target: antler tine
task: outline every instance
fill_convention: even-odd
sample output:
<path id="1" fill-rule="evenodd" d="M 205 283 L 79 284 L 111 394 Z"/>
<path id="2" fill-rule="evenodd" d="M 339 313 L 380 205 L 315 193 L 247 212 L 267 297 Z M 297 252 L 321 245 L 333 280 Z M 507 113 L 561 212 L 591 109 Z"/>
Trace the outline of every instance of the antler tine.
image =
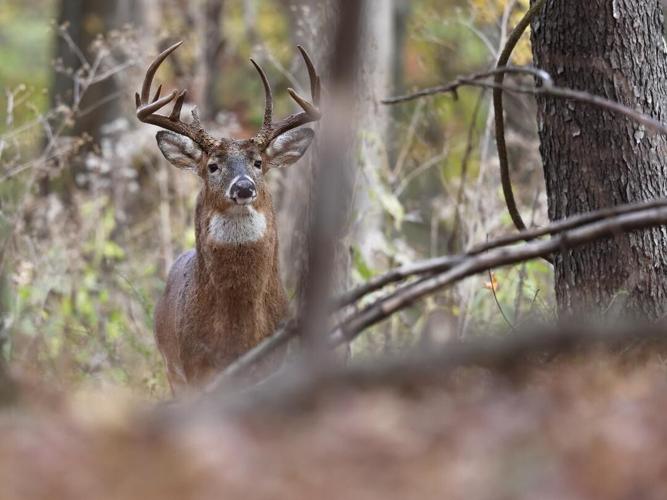
<path id="1" fill-rule="evenodd" d="M 303 112 L 291 115 L 275 123 L 271 123 L 271 117 L 268 104 L 265 113 L 264 125 L 256 135 L 254 140 L 264 148 L 268 147 L 272 140 L 284 133 L 290 130 L 311 122 L 317 121 L 321 118 L 321 114 L 318 108 L 321 94 L 320 79 L 311 58 L 307 52 L 302 46 L 297 46 L 303 58 L 309 73 L 311 96 L 311 101 L 308 101 L 291 88 L 288 89 L 288 93 L 302 109 Z M 268 103 L 271 98 L 271 90 L 266 76 L 258 64 L 251 60 L 257 69 L 264 84 Z M 272 110 L 272 100 L 271 102 L 271 112 Z"/>
<path id="2" fill-rule="evenodd" d="M 179 41 L 161 52 L 151 64 L 147 70 L 142 87 L 141 96 L 141 100 L 142 104 L 147 104 L 150 96 L 150 90 L 153 80 L 155 74 L 164 60 L 175 50 L 182 45 L 183 41 Z"/>
<path id="3" fill-rule="evenodd" d="M 135 93 L 136 108 L 136 115 L 140 121 L 151 124 L 190 138 L 201 146 L 207 147 L 213 140 L 203 129 L 197 119 L 191 125 L 180 121 L 181 110 L 185 99 L 186 90 L 174 90 L 169 94 L 160 98 L 161 86 L 157 90 L 152 101 L 149 101 L 151 87 L 155 74 L 164 60 L 184 42 L 180 41 L 169 47 L 158 55 L 148 68 L 143 83 L 141 93 Z M 159 110 L 174 100 L 176 99 L 174 106 L 169 116 L 154 114 Z"/>
<path id="4" fill-rule="evenodd" d="M 255 60 L 251 58 L 250 60 L 259 74 L 263 84 L 265 93 L 265 109 L 263 125 L 263 129 L 270 127 L 272 122 L 273 106 L 273 99 L 271 87 L 267 77 L 265 73 L 259 64 Z"/>
<path id="5" fill-rule="evenodd" d="M 307 67 L 309 75 L 311 90 L 311 94 L 313 101 L 314 105 L 319 105 L 320 95 L 320 78 L 308 53 L 303 46 L 299 45 L 298 44 L 297 48 L 301 54 Z"/>
<path id="6" fill-rule="evenodd" d="M 137 111 L 137 117 L 141 120 L 149 117 L 156 111 L 162 108 L 174 99 L 178 93 L 175 89 L 170 94 L 148 104 L 142 105 Z"/>
<path id="7" fill-rule="evenodd" d="M 162 86 L 163 85 L 159 85 L 157 89 L 153 99 L 152 102 L 156 102 L 159 98 L 161 94 Z"/>
<path id="8" fill-rule="evenodd" d="M 178 96 L 171 113 L 169 119 L 176 122 L 180 120 L 180 115 L 181 111 L 187 92 L 186 90 L 182 90 Z"/>

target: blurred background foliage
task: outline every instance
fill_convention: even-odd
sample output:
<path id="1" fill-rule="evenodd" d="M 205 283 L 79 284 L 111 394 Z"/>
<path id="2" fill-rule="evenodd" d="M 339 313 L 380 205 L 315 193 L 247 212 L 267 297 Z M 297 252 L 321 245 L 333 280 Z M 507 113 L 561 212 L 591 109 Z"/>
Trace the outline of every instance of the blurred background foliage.
<path id="1" fill-rule="evenodd" d="M 316 53 L 322 41 L 316 9 L 299 0 L 246 0 L 204 1 L 154 0 L 107 2 L 99 0 L 4 0 L 0 10 L 0 226 L 2 296 L 0 341 L 4 358 L 19 370 L 61 387 L 123 386 L 144 396 L 159 397 L 167 392 L 161 360 L 152 340 L 152 311 L 171 261 L 183 250 L 193 245 L 193 206 L 198 181 L 168 166 L 155 148 L 154 131 L 133 119 L 133 94 L 152 55 L 177 38 L 187 41 L 171 65 L 160 71 L 159 79 L 167 85 L 193 89 L 191 103 L 197 102 L 205 118 L 217 132 L 248 136 L 262 120 L 262 87 L 247 60 L 257 56 L 268 71 L 277 99 L 277 114 L 292 112 L 285 88 L 304 80 L 294 46 L 302 42 Z M 461 251 L 492 236 L 513 230 L 501 196 L 488 93 L 461 89 L 457 99 L 444 96 L 385 109 L 386 133 L 359 130 L 374 141 L 382 153 L 365 160 L 374 180 L 365 186 L 375 220 L 366 226 L 379 235 L 370 246 L 351 235 L 347 244 L 352 257 L 351 286 L 405 262 Z M 390 42 L 390 81 L 385 90 L 393 95 L 440 83 L 492 66 L 507 34 L 527 8 L 528 0 L 391 0 L 392 38 L 372 40 L 371 48 Z M 397 349 L 420 342 L 438 342 L 451 337 L 510 330 L 521 323 L 553 317 L 552 272 L 546 263 L 534 262 L 472 279 L 420 304 L 358 338 L 352 350 L 359 357 Z M 534 103 L 527 97 L 505 99 L 514 186 L 525 218 L 537 225 L 545 223 L 546 205 L 534 120 Z M 284 172 L 272 174 L 279 209 L 291 217 Z M 515 52 L 515 64 L 531 62 L 527 35 Z M 290 231 L 282 229 L 282 253 L 289 255 Z M 288 264 L 283 266 L 287 285 L 294 287 Z M 355 214 L 362 227 L 365 219 Z"/>

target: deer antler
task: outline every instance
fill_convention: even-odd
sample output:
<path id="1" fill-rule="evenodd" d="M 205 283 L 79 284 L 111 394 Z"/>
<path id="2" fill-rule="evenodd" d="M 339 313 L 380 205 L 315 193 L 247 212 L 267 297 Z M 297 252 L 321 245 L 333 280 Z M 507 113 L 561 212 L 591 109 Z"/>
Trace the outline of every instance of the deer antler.
<path id="1" fill-rule="evenodd" d="M 193 110 L 194 124 L 183 123 L 180 119 L 180 115 L 187 91 L 183 90 L 174 90 L 170 94 L 160 98 L 162 86 L 158 87 L 152 101 L 149 100 L 151 87 L 155 73 L 165 59 L 184 42 L 180 41 L 171 46 L 159 54 L 149 67 L 146 72 L 142 87 L 141 94 L 135 93 L 136 109 L 136 116 L 142 122 L 151 124 L 190 138 L 204 148 L 208 147 L 214 141 L 200 125 L 196 112 Z M 169 116 L 154 114 L 174 100 L 176 99 L 173 109 Z"/>
<path id="2" fill-rule="evenodd" d="M 273 139 L 290 130 L 311 122 L 317 121 L 322 117 L 319 108 L 321 91 L 320 78 L 308 53 L 302 46 L 297 46 L 305 62 L 309 73 L 312 103 L 308 101 L 291 88 L 288 89 L 289 94 L 304 111 L 293 114 L 277 122 L 272 123 L 273 101 L 271 88 L 265 73 L 259 64 L 252 59 L 250 60 L 260 75 L 265 91 L 265 109 L 263 125 L 253 139 L 263 149 L 267 147 Z"/>

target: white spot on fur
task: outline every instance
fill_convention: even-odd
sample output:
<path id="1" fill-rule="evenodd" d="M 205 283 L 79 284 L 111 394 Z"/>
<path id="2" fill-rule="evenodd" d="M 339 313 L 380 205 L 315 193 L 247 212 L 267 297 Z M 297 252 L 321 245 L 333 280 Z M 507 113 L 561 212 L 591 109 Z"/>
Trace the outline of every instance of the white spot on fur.
<path id="1" fill-rule="evenodd" d="M 239 175 L 235 177 L 234 177 L 231 182 L 230 182 L 226 192 L 226 197 L 229 199 L 231 199 L 231 190 L 235 183 L 243 177 L 245 177 L 243 175 Z"/>
<path id="2" fill-rule="evenodd" d="M 208 229 L 209 235 L 209 240 L 216 244 L 235 245 L 246 244 L 256 242 L 263 238 L 266 231 L 266 219 L 264 215 L 256 211 L 253 207 L 246 206 L 244 207 L 237 207 L 224 214 L 217 213 L 212 216 L 210 220 Z"/>

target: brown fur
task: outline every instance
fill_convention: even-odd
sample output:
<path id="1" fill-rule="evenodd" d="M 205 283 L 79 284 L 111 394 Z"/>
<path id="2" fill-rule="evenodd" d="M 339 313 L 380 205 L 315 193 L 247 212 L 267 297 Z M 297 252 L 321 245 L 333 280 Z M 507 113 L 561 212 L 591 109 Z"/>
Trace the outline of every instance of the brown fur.
<path id="1" fill-rule="evenodd" d="M 238 245 L 221 244 L 210 241 L 208 236 L 209 220 L 215 214 L 231 210 L 232 204 L 210 188 L 206 181 L 197 201 L 195 217 L 196 249 L 187 251 L 178 257 L 170 272 L 164 294 L 157 304 L 155 311 L 155 332 L 157 344 L 166 362 L 169 381 L 173 391 L 178 392 L 186 386 L 201 386 L 236 359 L 273 333 L 287 312 L 288 302 L 279 277 L 278 260 L 278 242 L 271 196 L 263 182 L 258 183 L 257 198 L 252 207 L 266 218 L 266 229 L 262 238 L 256 242 Z M 204 178 L 208 155 L 200 161 L 199 172 Z M 245 154 L 245 148 L 252 150 L 252 143 L 245 142 L 237 153 Z M 268 368 L 273 369 L 283 356 L 279 353 Z M 271 164 L 262 154 L 266 171 Z"/>

